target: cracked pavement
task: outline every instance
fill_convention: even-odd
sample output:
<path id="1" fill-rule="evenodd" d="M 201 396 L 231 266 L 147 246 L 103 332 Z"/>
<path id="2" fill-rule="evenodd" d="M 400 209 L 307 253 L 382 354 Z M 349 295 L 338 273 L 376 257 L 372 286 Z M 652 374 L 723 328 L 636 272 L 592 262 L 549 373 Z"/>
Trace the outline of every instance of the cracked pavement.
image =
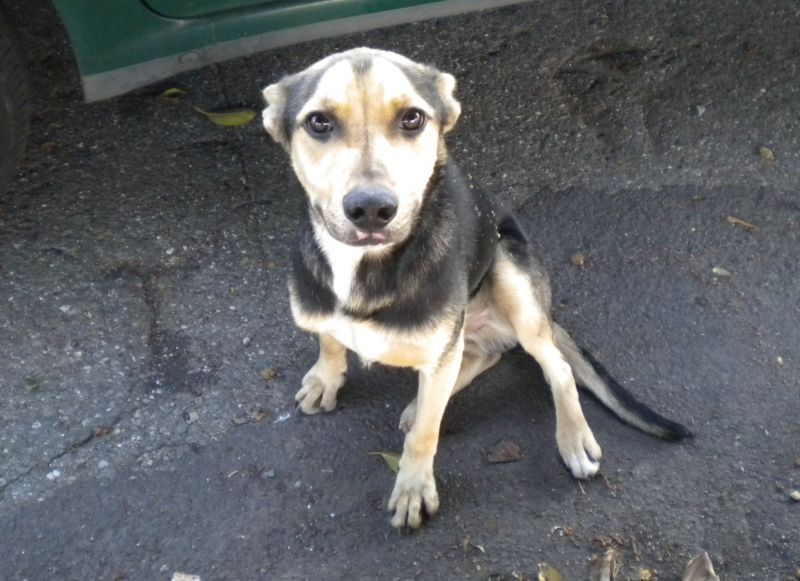
<path id="1" fill-rule="evenodd" d="M 787 579 L 800 567 L 800 505 L 788 497 L 800 484 L 800 193 L 800 45 L 797 6 L 790 2 L 654 3 L 538 2 L 289 47 L 195 71 L 110 101 L 84 105 L 66 39 L 50 6 L 14 1 L 34 80 L 35 112 L 28 152 L 13 189 L 0 199 L 0 566 L 2 579 L 167 579 L 177 570 L 210 579 L 411 578 L 532 578 L 538 562 L 547 562 L 571 579 L 587 578 L 589 558 L 611 543 L 623 554 L 623 574 L 635 579 L 641 566 L 671 580 L 701 548 L 708 550 L 722 579 Z M 451 152 L 479 184 L 514 207 L 552 271 L 556 317 L 641 399 L 696 431 L 695 442 L 670 446 L 623 426 L 590 398 L 582 398 L 587 418 L 605 452 L 602 476 L 579 486 L 557 460 L 551 399 L 538 367 L 517 351 L 450 404 L 436 465 L 443 510 L 418 533 L 400 536 L 390 529 L 385 509 L 393 475 L 368 452 L 401 450 L 398 416 L 413 394 L 414 378 L 406 372 L 355 363 L 335 414 L 298 418 L 292 396 L 316 355 L 315 342 L 292 326 L 285 284 L 289 253 L 304 204 L 285 156 L 256 123 L 237 129 L 215 127 L 190 107 L 260 106 L 259 88 L 332 52 L 360 45 L 389 48 L 455 73 L 464 114 L 450 141 Z M 487 451 L 510 439 L 523 451 L 520 463 L 487 464 Z M 156 96 L 172 85 L 188 89 L 188 98 L 170 106 Z M 727 222 L 728 215 L 753 223 L 756 230 Z M 758 156 L 760 146 L 774 150 L 774 161 Z M 574 253 L 585 255 L 584 268 L 570 264 Z"/>

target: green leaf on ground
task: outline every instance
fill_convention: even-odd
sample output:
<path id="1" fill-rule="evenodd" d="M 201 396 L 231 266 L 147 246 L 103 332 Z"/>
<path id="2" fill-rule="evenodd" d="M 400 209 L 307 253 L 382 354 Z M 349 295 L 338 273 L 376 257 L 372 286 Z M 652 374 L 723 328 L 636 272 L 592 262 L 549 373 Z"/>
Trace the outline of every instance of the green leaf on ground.
<path id="1" fill-rule="evenodd" d="M 370 452 L 369 455 L 379 456 L 382 457 L 388 467 L 392 472 L 397 473 L 399 472 L 400 455 L 386 452 Z"/>
<path id="2" fill-rule="evenodd" d="M 194 109 L 205 116 L 212 122 L 217 125 L 227 127 L 235 127 L 244 125 L 252 121 L 257 114 L 255 110 L 247 108 L 235 108 L 219 111 L 207 111 L 195 106 Z"/>
<path id="3" fill-rule="evenodd" d="M 28 393 L 32 393 L 39 390 L 41 388 L 43 381 L 40 377 L 26 377 L 24 381 L 24 388 Z"/>
<path id="4" fill-rule="evenodd" d="M 768 147 L 763 146 L 759 148 L 758 153 L 760 157 L 764 160 L 768 161 L 772 161 L 776 158 L 772 149 Z"/>
<path id="5" fill-rule="evenodd" d="M 169 104 L 175 104 L 185 95 L 189 92 L 180 88 L 175 87 L 171 87 L 162 92 L 156 99 L 162 103 Z"/>
<path id="6" fill-rule="evenodd" d="M 538 581 L 565 581 L 564 577 L 555 569 L 549 565 L 540 562 L 538 570 Z"/>
<path id="7" fill-rule="evenodd" d="M 161 95 L 161 97 L 168 98 L 176 98 L 180 96 L 189 93 L 185 90 L 177 87 L 173 87 L 165 90 Z"/>

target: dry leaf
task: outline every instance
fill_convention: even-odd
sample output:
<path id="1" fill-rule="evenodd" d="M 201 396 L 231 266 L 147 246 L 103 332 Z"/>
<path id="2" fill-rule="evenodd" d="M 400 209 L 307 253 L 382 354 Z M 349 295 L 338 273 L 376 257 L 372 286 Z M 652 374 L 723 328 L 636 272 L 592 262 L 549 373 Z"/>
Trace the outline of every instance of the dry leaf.
<path id="1" fill-rule="evenodd" d="M 730 272 L 724 268 L 720 267 L 713 267 L 712 270 L 713 274 L 714 274 L 721 277 L 727 277 L 732 276 Z"/>
<path id="2" fill-rule="evenodd" d="M 199 576 L 177 572 L 173 574 L 171 581 L 201 581 L 201 578 Z"/>
<path id="3" fill-rule="evenodd" d="M 565 581 L 564 577 L 554 568 L 544 563 L 540 563 L 538 566 L 538 581 Z"/>
<path id="4" fill-rule="evenodd" d="M 93 434 L 95 438 L 101 438 L 106 436 L 112 433 L 113 428 L 106 426 L 102 426 L 95 428 Z"/>
<path id="5" fill-rule="evenodd" d="M 522 458 L 520 446 L 516 442 L 510 441 L 502 441 L 491 449 L 486 457 L 490 463 L 504 463 L 517 462 Z"/>
<path id="6" fill-rule="evenodd" d="M 233 127 L 245 125 L 254 119 L 256 115 L 256 111 L 246 108 L 236 108 L 220 111 L 207 111 L 195 106 L 194 109 L 205 116 L 216 125 L 227 127 Z"/>
<path id="7" fill-rule="evenodd" d="M 704 551 L 689 561 L 683 573 L 682 581 L 719 581 L 719 577 L 715 573 L 710 559 L 707 552 Z"/>
<path id="8" fill-rule="evenodd" d="M 654 581 L 654 575 L 652 569 L 642 568 L 639 571 L 639 581 Z"/>
<path id="9" fill-rule="evenodd" d="M 605 535 L 599 534 L 593 538 L 593 543 L 597 544 L 602 548 L 606 548 L 612 546 L 614 542 L 613 539 Z"/>
<path id="10" fill-rule="evenodd" d="M 621 565 L 619 562 L 619 555 L 615 549 L 611 548 L 602 556 L 597 556 L 593 557 L 589 577 L 589 581 L 613 581 L 616 577 Z"/>
<path id="11" fill-rule="evenodd" d="M 606 488 L 613 497 L 617 498 L 618 494 L 618 486 L 612 483 L 606 474 L 602 474 L 602 479 L 604 484 Z"/>
<path id="12" fill-rule="evenodd" d="M 761 158 L 768 161 L 773 161 L 775 158 L 774 152 L 769 148 L 763 146 L 759 148 L 758 153 Z"/>
<path id="13" fill-rule="evenodd" d="M 370 452 L 369 455 L 373 455 L 382 457 L 391 471 L 395 473 L 399 472 L 400 455 L 391 453 L 383 452 Z"/>
<path id="14" fill-rule="evenodd" d="M 740 226 L 748 230 L 753 231 L 757 231 L 758 227 L 751 223 L 737 217 L 729 215 L 726 219 L 729 224 Z"/>
<path id="15" fill-rule="evenodd" d="M 570 526 L 564 526 L 566 527 L 558 526 L 554 526 L 551 530 L 551 535 L 557 535 L 563 537 L 573 538 L 575 534 L 574 528 Z"/>
<path id="16" fill-rule="evenodd" d="M 243 425 L 253 423 L 257 423 L 263 420 L 267 417 L 267 413 L 262 408 L 258 407 L 259 408 L 252 408 L 248 410 L 237 413 L 231 420 L 235 425 Z M 189 414 L 188 419 L 192 420 L 192 413 Z"/>
<path id="17" fill-rule="evenodd" d="M 570 256 L 570 260 L 573 265 L 580 268 L 584 268 L 586 263 L 586 258 L 584 254 L 580 253 L 576 253 Z"/>
<path id="18" fill-rule="evenodd" d="M 265 381 L 270 381 L 276 378 L 278 374 L 277 370 L 270 368 L 264 368 L 260 374 L 261 378 Z"/>
<path id="19" fill-rule="evenodd" d="M 466 536 L 462 541 L 462 549 L 466 552 L 470 546 L 476 549 L 480 551 L 480 552 L 485 554 L 485 548 L 481 545 L 476 544 L 472 542 L 469 536 Z"/>

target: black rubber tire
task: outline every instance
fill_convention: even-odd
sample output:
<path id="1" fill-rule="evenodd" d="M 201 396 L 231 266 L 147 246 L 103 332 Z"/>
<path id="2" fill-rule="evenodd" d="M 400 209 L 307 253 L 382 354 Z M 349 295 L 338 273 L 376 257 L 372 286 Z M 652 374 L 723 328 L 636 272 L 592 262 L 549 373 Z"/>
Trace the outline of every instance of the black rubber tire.
<path id="1" fill-rule="evenodd" d="M 29 125 L 31 110 L 29 76 L 22 53 L 20 41 L 7 14 L 0 5 L 0 197 L 4 194 L 16 172 L 18 164 L 24 152 Z"/>

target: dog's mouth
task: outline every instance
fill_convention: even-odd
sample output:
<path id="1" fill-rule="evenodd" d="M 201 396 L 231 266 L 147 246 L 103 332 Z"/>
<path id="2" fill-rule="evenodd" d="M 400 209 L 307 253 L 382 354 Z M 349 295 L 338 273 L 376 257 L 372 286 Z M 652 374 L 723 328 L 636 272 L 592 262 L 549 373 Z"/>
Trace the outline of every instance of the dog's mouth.
<path id="1" fill-rule="evenodd" d="M 391 236 L 385 232 L 368 232 L 357 229 L 354 232 L 354 237 L 347 243 L 354 246 L 377 246 L 389 244 L 392 242 Z"/>
<path id="2" fill-rule="evenodd" d="M 319 206 L 313 206 L 312 219 L 316 226 L 327 231 L 330 236 L 341 243 L 355 247 L 370 247 L 377 248 L 395 243 L 402 239 L 402 235 L 393 228 L 385 228 L 377 230 L 367 230 L 357 227 L 353 224 L 337 220 L 328 220 L 326 215 Z"/>

